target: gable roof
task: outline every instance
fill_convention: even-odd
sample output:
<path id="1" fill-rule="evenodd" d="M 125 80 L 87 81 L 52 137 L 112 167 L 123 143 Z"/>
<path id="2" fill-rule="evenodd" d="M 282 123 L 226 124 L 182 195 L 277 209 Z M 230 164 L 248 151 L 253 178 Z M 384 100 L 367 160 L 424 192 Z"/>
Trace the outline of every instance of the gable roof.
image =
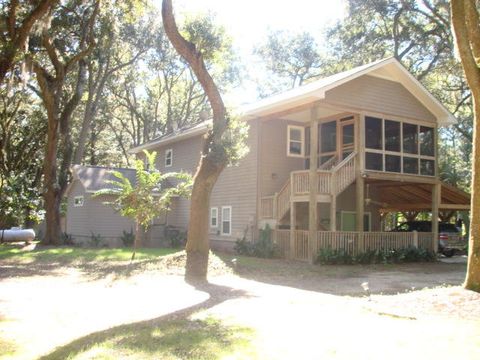
<path id="1" fill-rule="evenodd" d="M 325 99 L 326 92 L 364 75 L 371 75 L 400 83 L 422 103 L 438 120 L 439 126 L 446 126 L 456 123 L 455 117 L 395 58 L 390 57 L 329 76 L 296 88 L 274 95 L 251 104 L 245 105 L 240 109 L 241 116 L 247 120 L 276 113 L 281 108 L 291 108 L 311 102 Z M 191 127 L 179 130 L 130 149 L 129 153 L 134 154 L 147 149 L 203 134 L 207 131 L 213 121 L 207 120 Z"/>
<path id="2" fill-rule="evenodd" d="M 112 174 L 112 171 L 118 171 L 128 178 L 133 185 L 136 181 L 136 176 L 135 169 L 125 168 L 116 168 L 93 166 L 73 165 L 72 170 L 74 179 L 79 181 L 82 185 L 87 193 L 94 193 L 97 191 L 105 189 L 115 189 L 114 185 L 109 183 L 109 181 L 119 180 Z"/>
<path id="3" fill-rule="evenodd" d="M 289 106 L 294 107 L 309 102 L 325 99 L 326 92 L 343 84 L 364 75 L 371 75 L 398 82 L 401 84 L 417 98 L 438 120 L 439 125 L 443 126 L 456 123 L 455 117 L 395 58 L 391 57 L 351 69 L 310 83 L 264 99 L 243 108 L 243 112 L 244 116 L 252 118 L 254 117 L 263 116 L 276 112 L 279 107 L 285 107 Z"/>

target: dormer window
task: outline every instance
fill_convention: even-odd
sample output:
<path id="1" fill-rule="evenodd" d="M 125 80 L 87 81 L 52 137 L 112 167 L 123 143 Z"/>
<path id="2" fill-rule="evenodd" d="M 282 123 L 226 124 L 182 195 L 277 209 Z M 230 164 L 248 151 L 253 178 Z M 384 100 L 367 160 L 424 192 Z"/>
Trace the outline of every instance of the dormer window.
<path id="1" fill-rule="evenodd" d="M 304 128 L 299 126 L 289 125 L 287 131 L 288 131 L 287 146 L 287 155 L 294 157 L 303 157 L 304 153 L 305 143 Z"/>
<path id="2" fill-rule="evenodd" d="M 173 149 L 167 149 L 165 152 L 165 167 L 169 167 L 172 166 L 173 162 Z"/>

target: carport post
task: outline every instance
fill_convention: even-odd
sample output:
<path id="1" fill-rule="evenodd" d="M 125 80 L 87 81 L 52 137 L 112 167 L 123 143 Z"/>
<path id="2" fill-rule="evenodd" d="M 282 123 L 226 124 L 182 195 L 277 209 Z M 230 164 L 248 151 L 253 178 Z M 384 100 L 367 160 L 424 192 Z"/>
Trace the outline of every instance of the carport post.
<path id="1" fill-rule="evenodd" d="M 439 225 L 438 217 L 439 219 L 439 208 L 441 192 L 441 183 L 439 182 L 433 185 L 432 194 L 432 235 L 433 233 L 432 246 L 433 250 L 436 254 L 438 251 L 438 247 L 439 233 L 438 229 Z"/>

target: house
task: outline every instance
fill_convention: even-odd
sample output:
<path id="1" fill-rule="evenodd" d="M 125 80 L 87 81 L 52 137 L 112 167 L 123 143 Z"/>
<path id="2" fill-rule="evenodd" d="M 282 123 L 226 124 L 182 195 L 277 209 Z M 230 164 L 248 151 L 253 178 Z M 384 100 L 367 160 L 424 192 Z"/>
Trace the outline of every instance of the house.
<path id="1" fill-rule="evenodd" d="M 79 244 L 93 245 L 94 237 L 100 242 L 99 246 L 118 247 L 124 246 L 122 239 L 125 233 L 132 233 L 136 227 L 134 221 L 129 218 L 122 216 L 107 203 L 114 200 L 114 196 L 110 195 L 93 196 L 98 191 L 115 187 L 109 182 L 118 179 L 112 174 L 112 170 L 120 172 L 134 184 L 136 176 L 135 169 L 123 168 L 109 168 L 97 166 L 91 166 L 73 165 L 72 169 L 73 179 L 66 192 L 67 203 L 66 208 L 65 232 L 73 238 L 74 243 Z M 156 220 L 144 235 L 143 244 L 149 246 L 159 245 L 163 236 L 163 226 L 166 218 Z"/>
<path id="2" fill-rule="evenodd" d="M 438 177 L 438 127 L 452 125 L 456 120 L 448 110 L 436 99 L 395 59 L 389 58 L 346 71 L 262 100 L 243 109 L 243 117 L 249 125 L 248 154 L 238 165 L 224 169 L 211 194 L 209 234 L 212 247 L 231 250 L 236 240 L 243 237 L 255 241 L 259 229 L 268 224 L 273 228 L 274 240 L 287 257 L 308 261 L 322 247 L 342 248 L 354 253 L 368 249 L 405 247 L 411 245 L 437 250 L 438 227 L 433 225 L 434 233 L 402 233 L 386 232 L 384 226 L 385 213 L 431 211 L 434 225 L 443 211 L 469 210 L 469 194 L 442 183 Z M 131 149 L 131 153 L 141 156 L 142 150 L 157 151 L 157 168 L 163 172 L 178 171 L 196 172 L 204 135 L 211 124 L 206 121 L 186 129 L 181 129 Z M 175 198 L 167 220 L 168 225 L 187 228 L 189 216 L 189 199 Z"/>

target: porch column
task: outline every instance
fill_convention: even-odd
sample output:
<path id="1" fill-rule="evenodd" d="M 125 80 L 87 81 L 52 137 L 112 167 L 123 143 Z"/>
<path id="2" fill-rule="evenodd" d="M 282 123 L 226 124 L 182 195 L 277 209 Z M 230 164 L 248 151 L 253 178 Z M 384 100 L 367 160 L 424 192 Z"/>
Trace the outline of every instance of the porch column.
<path id="1" fill-rule="evenodd" d="M 365 231 L 364 230 L 364 185 L 365 181 L 363 177 L 361 175 L 356 177 L 356 231 L 361 232 Z"/>
<path id="2" fill-rule="evenodd" d="M 336 231 L 336 195 L 332 195 L 331 199 L 330 210 L 330 231 Z"/>
<path id="3" fill-rule="evenodd" d="M 317 232 L 317 183 L 318 147 L 318 119 L 316 106 L 311 108 L 310 117 L 310 149 L 309 184 L 309 259 L 311 263 L 313 263 L 315 255 L 314 251 L 315 247 Z"/>
<path id="4" fill-rule="evenodd" d="M 290 206 L 290 244 L 289 259 L 295 259 L 295 240 L 296 220 L 296 203 L 292 200 L 291 199 Z"/>
<path id="5" fill-rule="evenodd" d="M 434 253 L 438 252 L 438 247 L 439 233 L 438 229 L 439 223 L 438 219 L 439 217 L 439 208 L 441 193 L 441 183 L 436 183 L 438 184 L 433 185 L 432 192 L 432 218 L 433 248 Z"/>

